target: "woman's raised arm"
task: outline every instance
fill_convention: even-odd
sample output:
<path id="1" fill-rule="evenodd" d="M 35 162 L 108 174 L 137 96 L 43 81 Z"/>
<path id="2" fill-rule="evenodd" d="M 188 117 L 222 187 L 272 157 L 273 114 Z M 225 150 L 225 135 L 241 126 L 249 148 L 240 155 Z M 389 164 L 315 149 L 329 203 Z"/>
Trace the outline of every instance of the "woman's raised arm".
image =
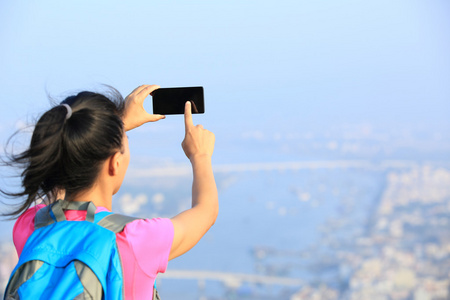
<path id="1" fill-rule="evenodd" d="M 174 227 L 174 238 L 169 258 L 172 259 L 183 254 L 192 248 L 198 242 L 214 223 L 217 217 L 219 208 L 218 201 L 218 195 L 211 163 L 211 159 L 214 149 L 215 137 L 213 133 L 205 129 L 200 125 L 195 126 L 192 120 L 191 107 L 191 103 L 187 102 L 185 108 L 185 137 L 182 143 L 183 150 L 191 162 L 193 170 L 192 203 L 192 208 L 181 213 L 171 219 Z"/>

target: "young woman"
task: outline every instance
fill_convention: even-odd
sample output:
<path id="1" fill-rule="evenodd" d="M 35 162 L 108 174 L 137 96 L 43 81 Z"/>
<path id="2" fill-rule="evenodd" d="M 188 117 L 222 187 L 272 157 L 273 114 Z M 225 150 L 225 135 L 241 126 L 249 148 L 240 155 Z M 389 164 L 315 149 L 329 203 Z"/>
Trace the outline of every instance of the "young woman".
<path id="1" fill-rule="evenodd" d="M 94 202 L 97 212 L 112 210 L 112 196 L 117 193 L 123 181 L 130 159 L 127 136 L 125 132 L 149 122 L 161 120 L 165 116 L 148 114 L 144 109 L 143 104 L 146 97 L 159 87 L 155 85 L 142 85 L 135 89 L 124 101 L 118 92 L 112 91 L 109 96 L 90 92 L 82 92 L 65 100 L 42 115 L 34 129 L 29 148 L 21 154 L 12 156 L 12 162 L 23 165 L 22 182 L 23 190 L 16 193 L 1 192 L 4 194 L 25 199 L 9 216 L 18 216 L 13 232 L 13 239 L 19 257 L 28 238 L 34 230 L 34 220 L 37 210 L 60 198 L 70 201 Z M 185 137 L 181 146 L 193 166 L 192 207 L 170 219 L 161 218 L 136 220 L 126 225 L 125 229 L 117 235 L 118 246 L 122 262 L 125 286 L 125 299 L 152 299 L 153 286 L 157 273 L 165 271 L 169 260 L 184 254 L 194 246 L 215 222 L 218 212 L 218 197 L 211 164 L 215 139 L 214 134 L 206 130 L 201 125 L 193 126 L 190 103 L 187 101 L 185 108 Z M 67 220 L 84 220 L 86 211 L 65 210 Z"/>

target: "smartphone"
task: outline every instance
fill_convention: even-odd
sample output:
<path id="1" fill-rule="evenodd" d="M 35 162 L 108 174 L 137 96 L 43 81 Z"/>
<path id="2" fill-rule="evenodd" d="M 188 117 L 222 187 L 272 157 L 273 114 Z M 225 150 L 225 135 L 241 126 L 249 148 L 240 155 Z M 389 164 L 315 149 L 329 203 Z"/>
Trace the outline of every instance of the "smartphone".
<path id="1" fill-rule="evenodd" d="M 185 103 L 188 101 L 191 101 L 191 108 L 193 114 L 202 114 L 205 112 L 204 101 L 204 94 L 203 87 L 177 87 L 173 88 L 160 88 L 152 92 L 153 102 L 153 114 L 169 115 L 174 114 L 184 114 Z"/>

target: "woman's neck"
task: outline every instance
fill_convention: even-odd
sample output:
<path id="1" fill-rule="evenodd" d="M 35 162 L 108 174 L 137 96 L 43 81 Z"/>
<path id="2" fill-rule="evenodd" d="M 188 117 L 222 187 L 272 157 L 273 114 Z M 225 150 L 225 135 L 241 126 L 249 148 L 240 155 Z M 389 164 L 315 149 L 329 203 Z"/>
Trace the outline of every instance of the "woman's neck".
<path id="1" fill-rule="evenodd" d="M 111 211 L 112 209 L 112 193 L 100 185 L 94 185 L 93 187 L 74 196 L 73 199 L 68 199 L 72 201 L 89 202 L 93 202 L 97 207 L 101 206 L 106 208 Z"/>

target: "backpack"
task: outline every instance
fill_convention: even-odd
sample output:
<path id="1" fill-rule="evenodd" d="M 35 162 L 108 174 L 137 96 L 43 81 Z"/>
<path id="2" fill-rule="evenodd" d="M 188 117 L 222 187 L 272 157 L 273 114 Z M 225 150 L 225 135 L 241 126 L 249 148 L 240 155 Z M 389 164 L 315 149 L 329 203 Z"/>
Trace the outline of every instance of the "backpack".
<path id="1" fill-rule="evenodd" d="M 35 229 L 26 242 L 18 262 L 12 273 L 6 288 L 4 298 L 5 300 L 28 299 L 56 300 L 65 299 L 83 300 L 88 299 L 124 299 L 124 284 L 120 256 L 116 241 L 116 234 L 122 231 L 127 224 L 137 219 L 132 217 L 106 212 L 95 213 L 96 207 L 92 202 L 71 202 L 63 200 L 59 200 L 54 203 L 41 209 L 36 213 L 35 222 Z M 67 221 L 64 214 L 66 209 L 73 210 L 87 210 L 87 215 L 85 221 Z M 155 287 L 153 299 L 159 299 Z"/>

